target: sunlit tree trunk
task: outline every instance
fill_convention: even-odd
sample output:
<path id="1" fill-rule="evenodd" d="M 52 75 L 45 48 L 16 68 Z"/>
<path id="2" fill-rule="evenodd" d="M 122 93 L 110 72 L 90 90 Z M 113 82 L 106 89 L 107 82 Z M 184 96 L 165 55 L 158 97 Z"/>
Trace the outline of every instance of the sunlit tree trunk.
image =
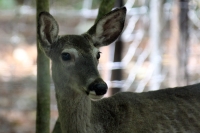
<path id="1" fill-rule="evenodd" d="M 173 58 L 177 56 L 177 45 L 179 40 L 178 40 L 179 32 L 178 28 L 179 29 L 178 25 L 179 26 L 178 20 L 179 12 L 179 7 L 178 5 L 179 1 L 174 1 L 172 7 L 172 9 L 171 9 L 173 16 L 172 14 L 173 19 L 170 20 L 170 34 L 169 45 L 170 43 L 169 47 L 170 55 L 169 54 L 170 58 L 169 71 L 169 76 L 168 87 L 173 87 L 177 86 L 177 82 L 176 80 L 178 75 L 177 71 L 178 67 L 178 62 L 177 58 Z"/>
<path id="2" fill-rule="evenodd" d="M 150 84 L 150 90 L 157 90 L 160 88 L 161 80 L 162 75 L 161 77 L 162 55 L 162 43 L 163 45 L 162 38 L 162 34 L 163 24 L 162 26 L 163 6 L 164 0 L 151 0 L 150 5 L 150 32 L 149 30 L 150 38 L 150 46 L 152 53 L 151 51 L 150 60 L 151 64 L 152 78 Z"/>
<path id="3" fill-rule="evenodd" d="M 39 42 L 37 38 L 37 107 L 36 126 L 36 133 L 49 133 L 50 131 L 50 73 L 49 60 L 41 50 L 39 46 Z M 36 0 L 37 4 L 37 21 L 38 19 L 38 14 L 42 11 L 49 11 L 49 0 Z M 37 37 L 38 39 L 38 34 Z M 38 29 L 37 30 L 38 32 Z"/>

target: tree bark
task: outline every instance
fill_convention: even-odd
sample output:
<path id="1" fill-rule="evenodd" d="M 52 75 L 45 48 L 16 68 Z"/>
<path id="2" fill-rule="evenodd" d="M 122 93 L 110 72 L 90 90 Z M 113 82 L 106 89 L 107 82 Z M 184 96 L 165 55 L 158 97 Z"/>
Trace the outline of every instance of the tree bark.
<path id="1" fill-rule="evenodd" d="M 110 88 L 110 95 L 114 95 L 116 93 L 121 91 L 120 83 L 119 83 L 122 79 L 122 72 L 123 72 L 121 68 L 113 70 L 112 69 L 111 81 L 117 81 L 115 82 L 119 85 L 114 85 L 114 87 Z M 114 55 L 113 55 L 114 57 L 113 62 L 121 62 L 122 58 L 123 44 L 122 39 L 121 41 L 121 36 L 118 36 L 120 37 L 116 40 L 114 50 Z M 123 0 L 116 0 L 115 5 L 115 7 L 122 7 L 124 4 Z"/>
<path id="2" fill-rule="evenodd" d="M 49 133 L 50 131 L 50 65 L 49 60 L 42 50 L 41 52 L 40 46 L 39 48 L 38 34 L 37 35 L 37 105 L 36 124 L 36 133 Z M 36 20 L 38 21 L 38 14 L 42 11 L 49 11 L 49 0 L 36 0 L 37 6 L 37 16 Z M 38 29 L 37 28 L 37 33 L 38 33 Z"/>
<path id="3" fill-rule="evenodd" d="M 187 85 L 189 81 L 188 76 L 187 66 L 188 60 L 188 54 L 189 56 L 188 50 L 189 52 L 188 39 L 189 36 L 188 31 L 188 4 L 189 0 L 180 0 L 180 4 L 179 23 L 179 42 L 177 50 L 178 67 L 177 72 L 178 74 L 177 79 L 178 85 Z"/>
<path id="4" fill-rule="evenodd" d="M 150 25 L 150 32 L 149 30 L 150 38 L 150 47 L 152 52 L 151 52 L 150 56 L 150 60 L 152 68 L 152 78 L 150 82 L 150 90 L 158 90 L 160 87 L 161 82 L 161 78 L 162 56 L 162 28 L 163 28 L 162 24 L 163 8 L 164 0 L 151 0 L 150 5 L 150 16 L 151 20 Z"/>

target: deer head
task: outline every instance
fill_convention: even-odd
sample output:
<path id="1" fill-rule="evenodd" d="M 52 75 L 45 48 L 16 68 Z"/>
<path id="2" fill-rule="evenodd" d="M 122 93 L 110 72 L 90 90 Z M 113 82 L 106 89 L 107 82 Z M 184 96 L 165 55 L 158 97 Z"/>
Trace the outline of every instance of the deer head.
<path id="1" fill-rule="evenodd" d="M 121 33 L 124 26 L 125 17 L 126 11 L 126 7 L 122 8 L 116 9 L 106 15 L 91 27 L 86 33 L 79 35 L 58 35 L 59 27 L 56 21 L 53 16 L 46 12 L 41 12 L 39 16 L 38 25 L 38 33 L 41 47 L 46 54 L 52 61 L 52 76 L 55 84 L 56 90 L 58 95 L 64 95 L 72 90 L 80 94 L 88 95 L 94 99 L 98 99 L 104 95 L 107 91 L 107 86 L 105 82 L 101 78 L 97 69 L 97 67 L 100 57 L 100 53 L 99 49 L 100 47 L 108 45 L 117 39 L 117 38 Z"/>

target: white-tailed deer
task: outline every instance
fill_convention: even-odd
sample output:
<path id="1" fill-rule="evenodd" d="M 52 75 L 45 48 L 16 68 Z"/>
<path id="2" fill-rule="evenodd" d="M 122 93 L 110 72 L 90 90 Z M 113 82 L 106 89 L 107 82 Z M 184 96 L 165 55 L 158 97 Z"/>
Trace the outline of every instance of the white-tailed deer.
<path id="1" fill-rule="evenodd" d="M 40 13 L 38 24 L 39 32 L 39 38 L 41 43 L 41 47 L 49 58 L 52 60 L 52 75 L 55 86 L 62 133 L 179 133 L 200 133 L 200 84 L 170 89 L 165 89 L 152 92 L 137 93 L 127 92 L 119 93 L 109 98 L 105 98 L 97 101 L 93 101 L 89 98 L 95 99 L 99 99 L 107 92 L 107 85 L 101 78 L 97 69 L 98 61 L 100 57 L 99 47 L 108 45 L 114 41 L 121 34 L 124 24 L 126 13 L 126 8 L 120 8 L 112 11 L 106 15 L 95 24 L 85 33 L 81 35 L 67 35 L 59 36 L 58 34 L 59 28 L 57 22 L 49 13 L 45 12 Z"/>

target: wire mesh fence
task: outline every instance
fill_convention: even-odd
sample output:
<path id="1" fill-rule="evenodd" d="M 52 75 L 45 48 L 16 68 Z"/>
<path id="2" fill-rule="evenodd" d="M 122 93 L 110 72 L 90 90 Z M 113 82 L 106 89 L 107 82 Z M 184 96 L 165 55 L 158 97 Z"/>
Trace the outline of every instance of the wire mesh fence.
<path id="1" fill-rule="evenodd" d="M 121 37 L 123 43 L 122 56 L 122 60 L 117 62 L 113 62 L 114 58 L 114 53 L 115 43 L 107 47 L 101 49 L 102 54 L 98 68 L 110 88 L 120 87 L 122 91 L 129 91 L 138 92 L 161 89 L 168 87 L 173 87 L 178 85 L 191 84 L 199 82 L 200 66 L 200 7 L 200 2 L 197 0 L 192 0 L 187 3 L 180 3 L 180 1 L 166 0 L 125 0 L 124 4 L 127 8 L 126 24 Z M 1 8 L 0 13 L 0 51 L 0 66 L 1 64 L 0 73 L 0 133 L 19 133 L 27 133 L 34 132 L 35 128 L 36 89 L 36 41 L 35 2 L 31 0 L 11 0 L 7 1 L 3 0 L 0 3 Z M 88 30 L 93 23 L 97 14 L 100 1 L 86 0 L 65 1 L 59 0 L 50 0 L 50 12 L 58 21 L 60 28 L 60 34 L 80 34 Z M 178 46 L 180 42 L 180 12 L 182 8 L 187 9 L 188 23 L 187 20 L 188 32 L 187 49 L 180 55 L 178 51 Z M 51 106 L 52 128 L 57 117 L 57 113 L 53 82 L 51 88 L 52 103 Z M 111 80 L 112 74 L 112 70 L 117 70 L 122 69 L 122 75 L 121 80 Z M 180 57 L 187 62 L 182 67 L 179 62 Z M 187 75 L 181 75 L 180 71 L 184 71 Z M 183 79 L 181 84 L 179 79 Z"/>

